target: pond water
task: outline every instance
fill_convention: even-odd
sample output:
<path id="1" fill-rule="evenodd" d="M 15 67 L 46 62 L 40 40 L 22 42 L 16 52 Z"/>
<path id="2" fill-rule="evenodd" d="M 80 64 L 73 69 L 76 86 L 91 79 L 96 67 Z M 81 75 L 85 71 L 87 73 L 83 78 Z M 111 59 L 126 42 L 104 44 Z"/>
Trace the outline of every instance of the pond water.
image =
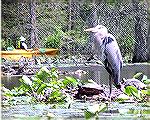
<path id="1" fill-rule="evenodd" d="M 87 105 L 94 104 L 93 102 L 74 101 L 69 109 L 64 108 L 52 109 L 51 105 L 35 104 L 29 104 L 20 102 L 22 103 L 20 104 L 16 103 L 15 105 L 10 105 L 12 106 L 6 104 L 2 106 L 2 119 L 5 120 L 11 119 L 12 120 L 47 120 L 51 119 L 46 115 L 49 113 L 55 116 L 53 119 L 56 120 L 73 120 L 84 119 L 84 110 Z M 108 109 L 104 112 L 99 114 L 99 119 L 104 120 L 110 120 L 110 119 L 114 120 L 118 119 L 120 120 L 124 120 L 131 119 L 129 120 L 142 119 L 150 119 L 150 105 L 148 106 L 142 105 L 145 103 L 139 103 L 141 104 L 135 103 L 126 103 L 122 104 L 117 102 L 112 102 L 112 103 L 108 105 Z M 81 76 L 73 75 L 74 76 L 84 80 L 85 79 L 92 79 L 98 83 L 99 84 L 108 84 L 108 75 L 105 69 L 100 65 L 92 65 L 84 66 L 86 65 L 72 66 L 69 65 L 67 66 L 62 65 L 58 67 L 58 68 L 63 71 L 75 71 L 80 69 L 86 71 L 87 73 Z M 135 73 L 140 72 L 144 73 L 146 75 L 150 78 L 150 64 L 132 64 L 128 65 L 124 65 L 121 75 L 122 79 L 123 77 L 128 78 L 132 78 Z M 18 79 L 21 78 L 21 74 L 17 76 L 3 76 L 2 79 L 2 84 L 4 84 L 7 88 L 11 89 L 20 85 Z M 39 69 L 41 67 L 39 66 L 35 66 L 35 68 Z M 19 97 L 16 99 L 22 99 L 23 97 L 19 98 Z"/>
<path id="2" fill-rule="evenodd" d="M 76 77 L 74 78 L 78 78 L 82 80 L 92 79 L 93 80 L 99 84 L 103 84 L 108 85 L 109 81 L 109 76 L 107 72 L 102 65 L 95 64 L 89 65 L 86 66 L 82 64 L 78 64 L 78 66 L 73 65 L 69 64 L 61 64 L 56 66 L 60 71 L 64 71 L 73 72 L 80 69 L 81 70 L 83 70 L 87 73 L 80 76 L 73 73 L 72 73 L 69 75 Z M 149 79 L 150 77 L 150 64 L 146 63 L 140 64 L 142 63 L 139 63 L 135 64 L 128 64 L 124 65 L 124 66 L 121 72 L 121 78 L 124 78 L 128 79 L 133 77 L 136 73 L 141 72 L 147 76 Z M 21 75 L 15 75 L 9 76 L 10 75 L 6 76 L 2 76 L 1 79 L 2 84 L 4 84 L 7 88 L 11 89 L 20 85 L 20 82 L 18 80 L 23 76 Z M 38 66 L 29 66 L 29 68 L 30 70 L 30 67 L 36 69 L 37 72 L 42 66 L 47 66 L 48 68 L 52 67 L 45 64 L 46 65 Z"/>
<path id="3" fill-rule="evenodd" d="M 52 109 L 52 105 L 34 104 L 18 104 L 10 106 L 3 106 L 2 113 L 2 119 L 5 120 L 11 119 L 12 120 L 49 120 L 48 113 L 52 114 L 54 120 L 77 120 L 84 119 L 84 109 L 85 109 L 87 105 L 92 105 L 95 103 L 93 102 L 88 102 L 90 101 L 85 102 L 81 101 L 75 101 L 75 102 L 71 104 L 70 108 L 68 109 L 62 107 L 58 107 L 58 109 Z M 118 119 L 123 120 L 131 119 L 129 120 L 142 119 L 150 119 L 150 107 L 147 106 L 142 103 L 124 103 L 112 102 L 108 104 L 108 107 L 105 112 L 99 113 L 99 119 L 104 120 L 110 120 L 110 119 L 114 120 Z"/>

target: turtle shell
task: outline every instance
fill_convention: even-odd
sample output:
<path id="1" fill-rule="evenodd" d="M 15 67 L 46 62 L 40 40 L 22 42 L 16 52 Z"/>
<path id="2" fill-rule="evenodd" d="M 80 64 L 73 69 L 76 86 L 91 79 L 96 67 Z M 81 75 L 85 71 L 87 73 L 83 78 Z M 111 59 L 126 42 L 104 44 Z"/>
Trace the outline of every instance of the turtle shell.
<path id="1" fill-rule="evenodd" d="M 99 85 L 94 83 L 89 83 L 85 85 L 78 86 L 79 90 L 78 88 L 78 93 L 76 93 L 80 96 L 84 95 L 88 96 L 99 95 L 99 94 L 104 92 L 103 89 L 104 88 Z"/>

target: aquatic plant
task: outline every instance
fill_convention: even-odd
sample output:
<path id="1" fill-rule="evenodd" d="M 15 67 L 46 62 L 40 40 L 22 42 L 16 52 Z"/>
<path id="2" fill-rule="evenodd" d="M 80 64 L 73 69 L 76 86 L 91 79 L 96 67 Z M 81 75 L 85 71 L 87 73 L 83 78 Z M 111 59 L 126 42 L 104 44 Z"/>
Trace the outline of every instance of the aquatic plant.
<path id="1" fill-rule="evenodd" d="M 75 78 L 66 76 L 62 79 L 59 78 L 59 74 L 57 69 L 55 68 L 51 68 L 49 71 L 46 67 L 42 67 L 33 77 L 29 78 L 29 77 L 25 75 L 24 74 L 20 80 L 22 84 L 17 88 L 12 89 L 5 92 L 4 96 L 10 97 L 15 96 L 15 97 L 20 96 L 30 96 L 34 102 L 43 102 L 47 104 L 50 103 L 55 103 L 59 104 L 66 102 L 66 100 L 70 99 L 71 101 L 72 97 L 68 92 L 66 92 L 68 87 L 73 87 L 77 86 L 78 82 Z M 68 100 L 67 102 L 69 102 Z"/>
<path id="2" fill-rule="evenodd" d="M 86 119 L 98 118 L 98 114 L 101 112 L 103 112 L 107 109 L 107 105 L 104 103 L 100 103 L 102 104 L 95 104 L 90 106 L 86 106 L 88 107 L 84 110 L 84 115 Z"/>
<path id="3" fill-rule="evenodd" d="M 134 97 L 132 98 L 136 101 L 146 101 L 146 100 L 145 98 L 149 96 L 150 96 L 150 86 L 149 88 L 150 84 L 150 79 L 148 79 L 148 77 L 142 73 L 140 72 L 138 73 L 137 73 L 133 76 L 134 77 L 132 78 L 136 80 L 134 84 L 132 85 L 128 85 L 124 87 L 124 93 L 130 97 Z M 144 89 L 143 87 L 144 85 Z"/>

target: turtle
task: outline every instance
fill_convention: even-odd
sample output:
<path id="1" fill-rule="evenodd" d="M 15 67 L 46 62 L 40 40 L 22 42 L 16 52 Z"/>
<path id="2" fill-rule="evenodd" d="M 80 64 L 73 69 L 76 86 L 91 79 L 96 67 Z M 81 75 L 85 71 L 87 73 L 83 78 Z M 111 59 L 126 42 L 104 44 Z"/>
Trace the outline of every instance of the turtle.
<path id="1" fill-rule="evenodd" d="M 76 95 L 74 96 L 78 99 L 82 98 L 80 97 L 84 95 L 89 96 L 98 95 L 102 93 L 104 93 L 104 88 L 100 85 L 99 85 L 95 82 L 91 82 L 83 85 L 78 85 L 78 91 Z"/>

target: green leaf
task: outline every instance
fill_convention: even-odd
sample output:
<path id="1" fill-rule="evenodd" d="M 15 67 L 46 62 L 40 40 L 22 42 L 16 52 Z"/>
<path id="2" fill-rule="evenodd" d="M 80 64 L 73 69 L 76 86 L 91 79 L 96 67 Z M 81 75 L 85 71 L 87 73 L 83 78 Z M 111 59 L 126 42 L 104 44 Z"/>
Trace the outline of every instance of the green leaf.
<path id="1" fill-rule="evenodd" d="M 78 83 L 76 79 L 72 77 L 66 76 L 65 77 L 64 81 L 63 79 L 63 84 L 66 86 L 77 86 Z"/>
<path id="2" fill-rule="evenodd" d="M 143 102 L 141 106 L 144 107 L 150 107 L 150 102 L 145 102 L 144 104 Z"/>
<path id="3" fill-rule="evenodd" d="M 142 81 L 147 80 L 149 78 L 145 75 L 143 75 Z"/>
<path id="4" fill-rule="evenodd" d="M 144 81 L 143 79 L 144 84 L 150 84 L 150 79 L 145 79 Z"/>
<path id="5" fill-rule="evenodd" d="M 132 77 L 139 80 L 142 80 L 143 76 L 143 73 L 139 72 L 140 73 L 137 73 Z"/>
<path id="6" fill-rule="evenodd" d="M 44 81 L 46 79 L 50 76 L 50 72 L 47 68 L 47 66 L 46 68 L 45 66 L 41 68 L 39 72 L 38 72 L 36 77 Z"/>
<path id="7" fill-rule="evenodd" d="M 99 104 L 94 104 L 96 105 L 88 106 L 87 108 L 84 112 L 85 118 L 88 119 L 93 117 L 97 115 L 95 114 L 98 113 L 99 109 Z"/>
<path id="8" fill-rule="evenodd" d="M 140 99 L 140 95 L 138 89 L 136 87 L 132 86 L 129 86 L 125 87 L 125 88 L 124 92 L 129 96 L 133 96 Z"/>
<path id="9" fill-rule="evenodd" d="M 39 94 L 48 86 L 46 84 L 42 84 L 37 91 L 37 94 Z"/>
<path id="10" fill-rule="evenodd" d="M 136 88 L 132 86 L 127 86 L 126 85 L 125 90 L 124 92 L 129 96 L 131 96 L 133 91 L 136 92 L 137 92 L 137 88 Z"/>
<path id="11" fill-rule="evenodd" d="M 51 97 L 56 98 L 61 96 L 63 94 L 58 90 L 56 90 L 51 93 Z"/>
<path id="12" fill-rule="evenodd" d="M 139 80 L 143 82 L 148 79 L 147 76 L 140 72 L 136 74 L 132 77 Z"/>
<path id="13" fill-rule="evenodd" d="M 96 114 L 94 114 L 88 111 L 84 111 L 84 115 L 86 119 L 89 119 L 96 116 Z"/>
<path id="14" fill-rule="evenodd" d="M 128 96 L 132 96 L 134 92 L 135 93 L 138 93 L 138 91 L 136 87 L 131 86 L 127 86 L 126 88 L 125 86 L 125 91 L 124 91 Z"/>
<path id="15" fill-rule="evenodd" d="M 57 68 L 53 67 L 51 68 L 51 72 L 53 72 L 57 71 Z"/>
<path id="16" fill-rule="evenodd" d="M 23 82 L 27 85 L 31 86 L 32 85 L 32 81 L 25 75 L 23 75 L 22 78 Z"/>
<path id="17" fill-rule="evenodd" d="M 105 103 L 101 103 L 103 104 L 100 104 L 99 108 L 99 112 L 104 112 L 106 110 L 107 106 Z"/>
<path id="18" fill-rule="evenodd" d="M 33 82 L 41 85 L 43 82 L 43 81 L 35 77 L 32 77 Z"/>
<path id="19" fill-rule="evenodd" d="M 106 110 L 107 106 L 105 103 L 101 103 L 103 104 L 98 105 L 100 104 L 95 104 L 91 106 L 88 106 L 86 110 L 84 112 L 85 118 L 88 119 L 92 117 L 97 116 L 99 112 L 104 112 Z"/>
<path id="20" fill-rule="evenodd" d="M 24 83 L 22 79 L 20 80 L 22 83 L 22 90 L 26 92 L 29 92 L 27 91 L 32 92 L 32 87 Z"/>
<path id="21" fill-rule="evenodd" d="M 146 95 L 150 96 L 150 89 L 146 89 L 148 90 L 141 90 L 142 93 Z"/>

